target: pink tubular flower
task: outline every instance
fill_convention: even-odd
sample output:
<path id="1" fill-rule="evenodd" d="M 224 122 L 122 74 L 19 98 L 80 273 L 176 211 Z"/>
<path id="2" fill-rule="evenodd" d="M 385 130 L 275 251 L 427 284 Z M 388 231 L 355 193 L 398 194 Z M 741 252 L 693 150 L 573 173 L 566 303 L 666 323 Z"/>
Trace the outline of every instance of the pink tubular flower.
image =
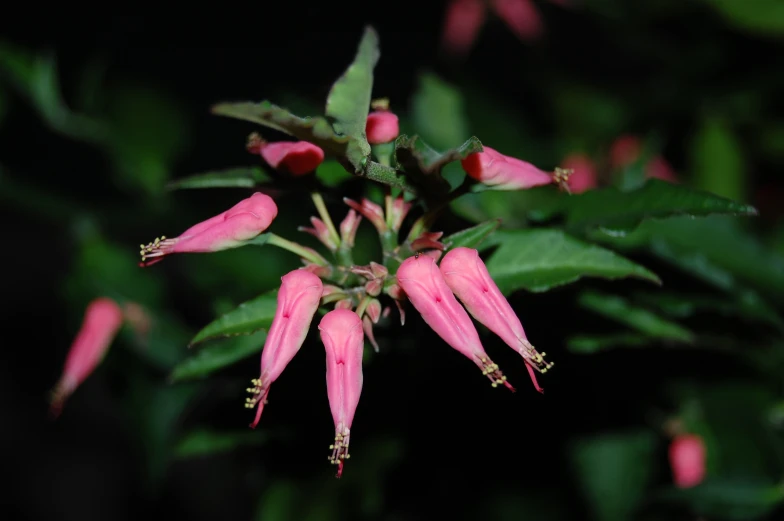
<path id="1" fill-rule="evenodd" d="M 506 378 L 488 356 L 481 344 L 477 331 L 468 314 L 458 302 L 452 293 L 433 259 L 425 255 L 416 255 L 405 260 L 398 269 L 397 274 L 398 283 L 414 307 L 422 316 L 425 322 L 449 345 L 473 361 L 491 381 L 493 386 L 504 385 L 514 392 L 513 388 Z"/>
<path id="2" fill-rule="evenodd" d="M 570 192 L 577 194 L 596 188 L 597 184 L 597 175 L 595 165 L 591 159 L 587 156 L 582 154 L 573 154 L 565 158 L 563 162 L 564 168 L 572 170 L 572 174 L 568 178 L 567 183 Z"/>
<path id="3" fill-rule="evenodd" d="M 515 158 L 504 155 L 489 147 L 485 146 L 483 152 L 473 153 L 461 161 L 462 167 L 469 176 L 487 185 L 499 190 L 519 190 L 552 183 L 554 179 L 553 175 L 543 171 L 531 164 Z"/>
<path id="4" fill-rule="evenodd" d="M 267 195 L 257 192 L 225 212 L 193 226 L 175 238 L 169 239 L 162 237 L 146 245 L 141 245 L 142 266 L 148 266 L 161 260 L 163 256 L 176 253 L 213 252 L 241 246 L 244 242 L 261 234 L 271 223 L 277 215 L 277 207 L 274 201 Z M 153 261 L 146 261 L 151 257 Z"/>
<path id="5" fill-rule="evenodd" d="M 292 142 L 280 142 L 268 143 L 255 133 L 249 136 L 247 147 L 248 151 L 255 154 L 260 154 L 267 163 L 274 168 L 280 168 L 295 176 L 307 174 L 314 171 L 324 160 L 324 151 L 319 147 L 306 141 Z"/>
<path id="6" fill-rule="evenodd" d="M 701 437 L 693 434 L 683 434 L 675 437 L 669 447 L 668 455 L 675 485 L 680 488 L 688 488 L 696 486 L 702 482 L 706 473 L 706 449 L 703 441 Z"/>
<path id="7" fill-rule="evenodd" d="M 66 400 L 88 376 L 92 373 L 102 360 L 121 326 L 123 321 L 123 312 L 119 305 L 109 298 L 99 298 L 92 301 L 86 308 L 83 323 L 71 347 L 66 360 L 63 373 L 53 392 L 50 411 L 53 416 L 58 416 Z"/>
<path id="8" fill-rule="evenodd" d="M 459 247 L 449 251 L 441 261 L 440 270 L 447 285 L 460 300 L 473 317 L 497 335 L 508 345 L 518 352 L 523 358 L 533 383 L 538 392 L 543 392 L 536 379 L 535 370 L 544 373 L 554 365 L 544 362 L 545 353 L 540 354 L 528 341 L 521 323 L 508 302 L 490 276 L 485 265 L 479 256 L 477 250 L 463 247 Z"/>
<path id="9" fill-rule="evenodd" d="M 525 41 L 537 39 L 544 33 L 544 26 L 540 14 L 532 0 L 491 0 L 491 6 L 496 13 L 519 39 Z"/>
<path id="10" fill-rule="evenodd" d="M 442 44 L 447 51 L 453 54 L 465 54 L 471 49 L 486 18 L 486 8 L 483 0 L 451 0 L 447 9 L 442 38 Z"/>
<path id="11" fill-rule="evenodd" d="M 340 309 L 328 312 L 322 319 L 319 325 L 320 335 L 326 351 L 326 376 L 328 397 L 335 428 L 335 442 L 329 447 L 334 451 L 329 458 L 332 464 L 338 465 L 337 478 L 341 477 L 344 461 L 349 458 L 350 430 L 361 393 L 363 381 L 362 364 L 364 336 L 362 322 L 358 315 L 352 311 Z"/>
<path id="12" fill-rule="evenodd" d="M 386 110 L 378 110 L 370 113 L 367 118 L 366 127 L 366 133 L 369 144 L 382 144 L 391 142 L 397 138 L 399 134 L 399 118 L 393 113 Z"/>
<path id="13" fill-rule="evenodd" d="M 643 146 L 641 141 L 638 137 L 629 135 L 624 135 L 617 138 L 612 144 L 609 152 L 610 166 L 614 169 L 621 169 L 635 162 L 640 156 L 643 150 Z M 657 155 L 648 161 L 644 168 L 645 170 L 644 174 L 645 178 L 655 178 L 674 183 L 678 183 L 678 178 L 671 166 L 661 155 Z"/>
<path id="14" fill-rule="evenodd" d="M 313 317 L 319 306 L 323 290 L 323 284 L 317 276 L 304 269 L 297 269 L 283 276 L 277 299 L 277 308 L 262 351 L 260 377 L 251 381 L 255 386 L 246 390 L 254 396 L 246 399 L 246 408 L 257 408 L 256 416 L 250 427 L 255 428 L 259 421 L 268 395 L 270 386 L 280 375 L 299 350 L 304 342 Z"/>

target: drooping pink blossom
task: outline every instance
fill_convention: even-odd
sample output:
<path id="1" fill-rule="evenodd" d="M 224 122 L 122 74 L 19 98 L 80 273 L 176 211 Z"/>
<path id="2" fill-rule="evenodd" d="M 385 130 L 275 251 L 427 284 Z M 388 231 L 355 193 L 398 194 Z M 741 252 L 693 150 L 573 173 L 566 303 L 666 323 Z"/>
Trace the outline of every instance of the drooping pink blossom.
<path id="1" fill-rule="evenodd" d="M 363 383 L 362 363 L 364 335 L 362 321 L 355 312 L 343 309 L 337 309 L 325 314 L 319 325 L 320 335 L 326 351 L 326 377 L 328 398 L 335 428 L 335 442 L 329 447 L 333 450 L 330 460 L 332 464 L 338 465 L 337 478 L 341 477 L 345 460 L 349 458 L 350 430 L 359 400 Z"/>
<path id="2" fill-rule="evenodd" d="M 491 0 L 490 4 L 492 8 L 499 17 L 521 41 L 527 41 L 534 40 L 541 37 L 544 31 L 544 25 L 539 11 L 531 0 Z"/>
<path id="3" fill-rule="evenodd" d="M 571 175 L 568 177 L 567 184 L 571 193 L 578 194 L 596 188 L 597 184 L 597 178 L 596 167 L 593 161 L 587 156 L 583 154 L 572 154 L 566 157 L 562 164 L 564 168 L 572 171 Z"/>
<path id="4" fill-rule="evenodd" d="M 123 312 L 119 305 L 110 299 L 101 297 L 92 301 L 86 308 L 82 325 L 68 353 L 62 375 L 53 391 L 50 412 L 55 417 L 59 414 L 66 400 L 98 366 L 106 354 L 112 342 L 123 323 Z"/>
<path id="5" fill-rule="evenodd" d="M 246 390 L 254 396 L 246 400 L 246 408 L 257 408 L 256 415 L 251 427 L 255 428 L 259 421 L 272 383 L 277 379 L 302 346 L 306 337 L 313 317 L 319 306 L 323 291 L 323 285 L 319 277 L 304 269 L 297 269 L 283 276 L 282 281 L 277 297 L 277 308 L 265 342 L 261 357 L 260 377 L 251 381 L 255 386 Z"/>
<path id="6" fill-rule="evenodd" d="M 367 118 L 366 125 L 366 131 L 367 139 L 370 144 L 381 144 L 388 143 L 396 139 L 399 134 L 399 120 L 397 115 L 387 110 L 378 110 L 370 113 Z"/>
<path id="7" fill-rule="evenodd" d="M 490 147 L 484 146 L 483 151 L 471 154 L 461 161 L 462 167 L 469 176 L 484 184 L 499 190 L 519 190 L 552 183 L 554 179 L 553 175 L 540 169 L 529 163 L 500 153 Z"/>
<path id="8" fill-rule="evenodd" d="M 241 246 L 245 242 L 257 236 L 267 229 L 277 215 L 277 207 L 274 201 L 267 195 L 257 192 L 250 197 L 241 201 L 227 211 L 193 226 L 175 238 L 161 237 L 150 243 L 141 247 L 142 266 L 148 266 L 157 262 L 166 255 L 177 253 L 213 252 Z"/>
<path id="9" fill-rule="evenodd" d="M 285 141 L 268 143 L 258 135 L 254 133 L 248 139 L 247 150 L 252 153 L 261 155 L 266 162 L 275 169 L 281 169 L 296 177 L 313 172 L 324 161 L 324 153 L 321 148 L 311 143 L 304 141 L 295 142 Z"/>
<path id="10" fill-rule="evenodd" d="M 706 471 L 706 448 L 702 438 L 700 436 L 692 434 L 682 434 L 676 436 L 670 444 L 668 452 L 669 461 L 672 471 L 675 485 L 680 488 L 691 488 L 701 483 L 705 477 Z"/>
<path id="11" fill-rule="evenodd" d="M 475 327 L 468 314 L 458 302 L 445 281 L 434 260 L 427 255 L 416 255 L 403 261 L 397 272 L 398 285 L 405 293 L 412 305 L 422 316 L 424 321 L 449 345 L 474 362 L 491 381 L 493 386 L 504 385 L 514 392 L 514 389 L 484 350 Z"/>
<path id="12" fill-rule="evenodd" d="M 442 44 L 447 52 L 452 54 L 463 55 L 471 49 L 485 21 L 486 15 L 486 7 L 483 0 L 452 0 L 447 7 L 442 37 Z"/>
<path id="13" fill-rule="evenodd" d="M 540 354 L 528 340 L 521 322 L 491 277 L 484 263 L 479 256 L 477 250 L 463 247 L 458 247 L 447 252 L 440 263 L 440 270 L 447 285 L 460 300 L 468 311 L 476 320 L 484 325 L 523 357 L 530 376 L 537 391 L 543 392 L 536 379 L 535 371 L 546 372 L 553 364 L 544 362 L 544 353 Z"/>

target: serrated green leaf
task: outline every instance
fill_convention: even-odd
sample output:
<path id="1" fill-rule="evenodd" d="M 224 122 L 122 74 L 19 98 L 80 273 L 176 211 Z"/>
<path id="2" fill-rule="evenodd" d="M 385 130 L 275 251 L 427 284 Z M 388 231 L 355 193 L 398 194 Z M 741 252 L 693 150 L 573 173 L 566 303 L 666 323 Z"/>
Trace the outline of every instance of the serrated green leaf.
<path id="1" fill-rule="evenodd" d="M 234 118 L 259 124 L 293 136 L 301 140 L 310 142 L 338 157 L 346 156 L 349 143 L 351 139 L 347 136 L 337 134 L 328 121 L 322 117 L 302 118 L 294 115 L 285 109 L 277 106 L 267 101 L 257 102 L 224 102 L 213 106 L 211 110 L 213 114 Z"/>
<path id="2" fill-rule="evenodd" d="M 354 177 L 354 176 L 345 169 L 338 161 L 332 160 L 328 160 L 321 163 L 316 169 L 316 177 L 326 186 L 331 187 L 335 187 Z"/>
<path id="3" fill-rule="evenodd" d="M 213 171 L 197 174 L 173 181 L 166 186 L 168 190 L 199 188 L 234 187 L 252 188 L 257 185 L 270 181 L 270 177 L 259 167 L 239 167 L 216 171 Z"/>
<path id="4" fill-rule="evenodd" d="M 244 335 L 226 339 L 200 348 L 197 353 L 177 364 L 173 370 L 170 377 L 171 381 L 180 381 L 204 377 L 215 371 L 223 368 L 255 354 L 261 352 L 267 334 L 264 329 L 248 335 Z"/>
<path id="5" fill-rule="evenodd" d="M 269 439 L 269 435 L 262 431 L 255 430 L 227 431 L 217 431 L 209 429 L 198 429 L 189 432 L 178 441 L 174 449 L 176 457 L 182 459 L 228 452 L 239 447 L 264 445 Z"/>
<path id="6" fill-rule="evenodd" d="M 538 229 L 505 232 L 496 234 L 495 239 L 500 245 L 487 262 L 488 270 L 502 292 L 507 294 L 519 289 L 525 289 L 536 292 L 546 291 L 554 287 L 574 282 L 583 277 L 601 277 L 611 279 L 634 277 L 660 284 L 659 278 L 647 269 L 609 250 L 583 242 L 555 229 Z"/>
<path id="7" fill-rule="evenodd" d="M 562 197 L 567 218 L 567 226 L 578 229 L 591 228 L 600 228 L 613 235 L 622 234 L 633 229 L 641 222 L 648 219 L 661 219 L 686 215 L 694 217 L 716 214 L 745 215 L 757 215 L 757 211 L 751 206 L 711 194 L 656 179 L 650 179 L 641 188 L 628 192 L 623 192 L 613 187 L 589 191 L 575 195 L 566 195 Z"/>
<path id="8" fill-rule="evenodd" d="M 500 225 L 500 219 L 494 219 L 478 225 L 455 233 L 443 239 L 442 242 L 450 249 L 461 247 L 476 248 L 488 237 L 495 232 Z"/>
<path id="9" fill-rule="evenodd" d="M 462 95 L 452 86 L 448 84 L 435 75 L 430 73 L 420 75 L 417 89 L 412 100 L 412 108 L 414 124 L 417 131 L 428 142 L 438 149 L 449 149 L 466 140 L 469 135 L 467 119 Z"/>
<path id="10" fill-rule="evenodd" d="M 648 431 L 639 431 L 626 433 L 608 434 L 579 440 L 571 449 L 571 456 L 580 486 L 596 520 L 601 521 L 626 521 L 632 518 L 644 497 L 645 491 L 652 477 L 655 452 L 655 437 Z"/>
<path id="11" fill-rule="evenodd" d="M 578 304 L 584 308 L 628 326 L 644 334 L 657 339 L 691 343 L 696 338 L 692 332 L 676 323 L 660 317 L 649 310 L 631 305 L 627 300 L 619 296 L 602 294 L 594 292 L 585 292 L 578 297 Z"/>
<path id="12" fill-rule="evenodd" d="M 237 335 L 246 335 L 262 329 L 268 329 L 272 323 L 277 305 L 277 290 L 273 290 L 242 304 L 232 311 L 220 317 L 201 330 L 191 341 L 191 346 L 209 339 Z"/>
<path id="13" fill-rule="evenodd" d="M 353 141 L 352 146 L 356 147 L 356 151 L 349 151 L 348 158 L 357 171 L 362 170 L 364 166 L 359 160 L 369 157 L 371 149 L 365 133 L 366 123 L 371 101 L 373 81 L 373 71 L 380 56 L 378 45 L 378 35 L 372 27 L 366 27 L 354 60 L 332 87 L 327 99 L 325 114 L 329 117 L 334 119 L 334 128 L 338 133 L 351 137 Z"/>

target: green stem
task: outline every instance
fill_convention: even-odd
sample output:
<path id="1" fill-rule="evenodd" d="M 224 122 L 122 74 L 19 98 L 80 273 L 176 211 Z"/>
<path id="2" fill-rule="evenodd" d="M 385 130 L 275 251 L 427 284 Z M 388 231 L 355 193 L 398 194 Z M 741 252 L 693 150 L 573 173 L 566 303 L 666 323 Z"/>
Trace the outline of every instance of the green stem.
<path id="1" fill-rule="evenodd" d="M 336 257 L 338 261 L 339 265 L 349 267 L 354 265 L 352 252 L 351 248 L 347 248 L 341 244 L 341 245 L 336 252 Z"/>
<path id="2" fill-rule="evenodd" d="M 315 251 L 311 249 L 283 238 L 274 234 L 270 233 L 266 244 L 268 244 L 276 246 L 293 253 L 308 261 L 321 266 L 329 266 L 329 262 Z"/>
<path id="3" fill-rule="evenodd" d="M 322 220 L 325 224 L 329 232 L 330 237 L 335 244 L 340 244 L 340 237 L 328 212 L 321 194 L 317 192 L 313 192 L 311 196 L 315 206 Z"/>

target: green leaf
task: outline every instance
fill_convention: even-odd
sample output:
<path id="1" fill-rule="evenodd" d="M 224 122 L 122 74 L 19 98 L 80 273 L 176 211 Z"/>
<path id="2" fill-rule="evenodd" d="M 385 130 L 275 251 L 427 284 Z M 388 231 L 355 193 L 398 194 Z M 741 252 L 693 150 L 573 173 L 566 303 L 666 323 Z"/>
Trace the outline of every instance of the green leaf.
<path id="1" fill-rule="evenodd" d="M 467 194 L 452 202 L 452 208 L 457 214 L 471 221 L 480 222 L 492 218 L 501 218 L 503 228 L 516 228 L 526 226 L 529 220 L 539 222 L 548 220 L 562 214 L 569 195 L 561 192 L 553 185 L 535 187 L 527 190 L 511 191 L 485 190 Z M 475 185 L 477 191 L 481 185 Z"/>
<path id="2" fill-rule="evenodd" d="M 621 347 L 647 347 L 656 341 L 651 337 L 643 334 L 635 333 L 617 333 L 619 334 L 595 335 L 576 335 L 569 338 L 567 344 L 569 349 L 574 352 L 584 354 L 592 354 L 604 350 Z"/>
<path id="3" fill-rule="evenodd" d="M 619 296 L 602 294 L 594 292 L 584 292 L 578 299 L 578 303 L 584 308 L 628 326 L 652 338 L 688 343 L 693 342 L 695 338 L 692 332 L 676 323 L 665 319 L 648 310 L 631 305 L 628 301 Z"/>
<path id="4" fill-rule="evenodd" d="M 273 290 L 242 304 L 232 311 L 220 317 L 201 330 L 192 340 L 190 346 L 209 339 L 237 335 L 246 335 L 262 329 L 268 329 L 272 323 L 277 305 L 277 290 Z"/>
<path id="5" fill-rule="evenodd" d="M 475 137 L 471 137 L 459 147 L 442 153 L 435 150 L 417 136 L 409 137 L 405 135 L 399 135 L 395 142 L 395 162 L 398 168 L 402 168 L 405 172 L 407 177 L 414 186 L 421 187 L 428 193 L 443 195 L 449 192 L 450 186 L 448 182 L 441 174 L 442 169 L 449 163 L 461 160 L 473 153 L 483 151 L 482 143 Z"/>
<path id="6" fill-rule="evenodd" d="M 189 432 L 178 441 L 174 449 L 176 457 L 182 459 L 228 452 L 239 447 L 264 445 L 269 439 L 269 435 L 262 431 L 245 430 L 237 431 L 217 431 L 209 429 L 198 429 Z"/>
<path id="7" fill-rule="evenodd" d="M 496 231 L 500 224 L 500 219 L 494 219 L 470 228 L 465 229 L 455 233 L 443 239 L 442 242 L 450 249 L 460 247 L 477 248 L 485 239 Z"/>
<path id="8" fill-rule="evenodd" d="M 378 36 L 374 29 L 368 26 L 365 30 L 354 60 L 332 87 L 327 99 L 325 114 L 329 117 L 334 119 L 334 127 L 337 132 L 352 138 L 351 147 L 357 149 L 349 151 L 348 158 L 357 171 L 361 171 L 364 167 L 364 161 L 370 154 L 371 149 L 365 133 L 366 123 L 371 101 L 373 81 L 373 71 L 380 56 L 378 45 Z"/>
<path id="9" fill-rule="evenodd" d="M 719 117 L 706 117 L 695 135 L 691 145 L 691 164 L 695 185 L 702 189 L 725 197 L 737 199 L 744 199 L 746 195 L 746 184 L 747 174 L 741 145 L 729 125 Z"/>
<path id="10" fill-rule="evenodd" d="M 261 330 L 249 335 L 226 339 L 200 348 L 197 353 L 176 365 L 170 376 L 171 381 L 180 381 L 204 377 L 216 371 L 260 352 L 266 339 L 267 334 L 265 330 Z"/>
<path id="11" fill-rule="evenodd" d="M 578 480 L 586 500 L 593 511 L 594 519 L 601 521 L 626 521 L 634 518 L 634 514 L 644 498 L 645 491 L 651 480 L 654 462 L 655 446 L 655 437 L 647 431 L 608 434 L 580 440 L 572 447 L 571 454 Z"/>
<path id="12" fill-rule="evenodd" d="M 347 153 L 350 137 L 337 134 L 328 121 L 324 117 L 303 118 L 293 115 L 285 109 L 277 106 L 266 100 L 259 103 L 251 102 L 224 102 L 213 106 L 211 110 L 213 114 L 244 120 L 259 124 L 293 136 L 301 140 L 310 142 L 337 157 L 345 157 Z"/>
<path id="13" fill-rule="evenodd" d="M 731 24 L 751 32 L 775 36 L 781 36 L 784 32 L 784 4 L 776 0 L 759 0 L 740 2 L 736 0 L 702 0 L 710 5 Z"/>
<path id="14" fill-rule="evenodd" d="M 181 179 L 176 180 L 168 184 L 167 188 L 171 190 L 197 188 L 234 187 L 252 188 L 257 185 L 270 181 L 270 179 L 260 167 L 239 167 L 197 174 Z"/>
<path id="15" fill-rule="evenodd" d="M 488 270 L 502 292 L 507 294 L 519 289 L 525 289 L 536 292 L 546 291 L 554 287 L 574 282 L 585 276 L 613 279 L 628 277 L 635 277 L 661 284 L 659 278 L 647 269 L 609 250 L 583 242 L 555 229 L 537 229 L 498 233 L 494 238 L 500 245 L 487 262 Z"/>
<path id="16" fill-rule="evenodd" d="M 445 82 L 435 75 L 430 73 L 420 74 L 418 87 L 412 99 L 412 109 L 415 128 L 424 139 L 438 149 L 449 149 L 466 140 L 469 135 L 467 117 L 462 96 L 456 88 Z"/>
<path id="17" fill-rule="evenodd" d="M 705 192 L 695 190 L 656 179 L 650 179 L 639 189 L 625 193 L 613 187 L 589 191 L 575 195 L 564 194 L 562 198 L 565 207 L 567 226 L 582 229 L 592 227 L 600 228 L 613 235 L 622 234 L 635 228 L 641 222 L 647 219 L 660 219 L 685 215 L 694 217 L 715 214 L 748 215 L 757 215 L 757 211 L 752 206 L 730 200 Z"/>
<path id="18" fill-rule="evenodd" d="M 335 187 L 354 177 L 354 176 L 345 169 L 338 161 L 332 160 L 328 160 L 323 162 L 317 167 L 315 175 L 325 186 L 331 187 Z"/>
<path id="19" fill-rule="evenodd" d="M 697 512 L 707 518 L 726 521 L 748 521 L 756 519 L 760 519 L 769 514 L 784 501 L 784 485 L 757 480 L 729 477 L 709 478 L 697 487 L 671 492 L 670 497 L 688 503 Z"/>

